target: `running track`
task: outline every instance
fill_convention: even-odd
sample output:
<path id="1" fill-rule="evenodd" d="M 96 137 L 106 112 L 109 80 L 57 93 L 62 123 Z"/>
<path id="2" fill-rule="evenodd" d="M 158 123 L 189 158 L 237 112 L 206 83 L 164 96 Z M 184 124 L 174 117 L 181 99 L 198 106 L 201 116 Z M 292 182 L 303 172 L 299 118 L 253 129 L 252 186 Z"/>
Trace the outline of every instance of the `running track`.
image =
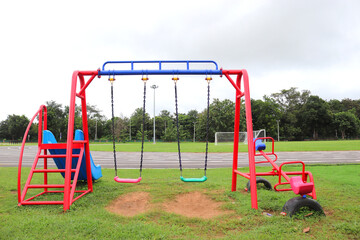
<path id="1" fill-rule="evenodd" d="M 307 164 L 352 164 L 356 163 L 360 164 L 360 151 L 320 151 L 316 152 L 278 152 L 278 164 L 288 161 L 300 160 Z M 168 153 L 144 152 L 143 164 L 143 168 L 179 168 L 178 153 Z M 17 167 L 18 165 L 20 150 L 20 146 L 0 146 L 0 167 Z M 139 168 L 140 160 L 140 153 L 136 152 L 118 152 L 116 156 L 118 168 Z M 209 153 L 208 158 L 208 168 L 232 167 L 232 153 Z M 204 168 L 204 153 L 182 153 L 181 156 L 183 168 Z M 113 152 L 93 152 L 91 153 L 95 163 L 100 165 L 104 168 L 114 168 Z M 23 163 L 23 167 L 30 167 L 34 160 L 36 154 L 37 146 L 27 146 L 24 152 Z M 238 167 L 244 167 L 248 166 L 247 153 L 238 153 Z M 49 161 L 49 167 L 55 167 L 54 161 Z M 38 167 L 42 166 L 42 161 L 39 161 Z"/>

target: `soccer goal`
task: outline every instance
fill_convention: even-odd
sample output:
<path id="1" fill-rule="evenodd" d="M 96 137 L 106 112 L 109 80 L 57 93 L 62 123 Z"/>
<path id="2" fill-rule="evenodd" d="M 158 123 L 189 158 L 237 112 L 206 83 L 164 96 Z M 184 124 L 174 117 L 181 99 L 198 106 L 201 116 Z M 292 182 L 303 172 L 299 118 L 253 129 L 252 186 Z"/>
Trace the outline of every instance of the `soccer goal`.
<path id="1" fill-rule="evenodd" d="M 234 132 L 216 132 L 215 135 L 215 145 L 222 144 L 233 144 L 234 140 Z M 257 130 L 253 131 L 253 137 L 255 138 L 262 137 L 266 137 L 266 130 L 264 129 L 259 129 L 261 130 Z M 239 143 L 241 142 L 245 144 L 247 144 L 247 140 L 248 140 L 247 136 L 247 132 L 239 132 Z"/>

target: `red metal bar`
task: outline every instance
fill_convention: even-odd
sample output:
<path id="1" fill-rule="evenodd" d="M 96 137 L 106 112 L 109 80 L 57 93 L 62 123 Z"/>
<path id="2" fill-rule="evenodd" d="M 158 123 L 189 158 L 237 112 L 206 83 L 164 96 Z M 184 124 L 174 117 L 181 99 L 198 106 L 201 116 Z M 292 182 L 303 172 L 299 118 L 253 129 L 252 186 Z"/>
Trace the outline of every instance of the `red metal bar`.
<path id="1" fill-rule="evenodd" d="M 228 73 L 224 73 L 224 74 L 227 78 L 229 81 L 233 86 L 237 92 L 237 96 L 241 96 L 241 95 L 243 96 L 244 95 L 241 91 L 240 85 L 239 87 L 236 83 L 235 85 L 235 83 L 232 79 Z M 241 73 L 241 72 L 237 74 L 241 76 Z"/>
<path id="2" fill-rule="evenodd" d="M 35 168 L 34 173 L 54 173 L 58 172 L 62 173 L 60 172 L 65 172 L 65 169 L 36 169 Z M 73 169 L 72 168 L 72 172 L 74 172 L 77 170 Z"/>
<path id="3" fill-rule="evenodd" d="M 43 130 L 47 130 L 47 110 L 45 110 L 44 113 L 44 126 Z M 48 184 L 48 177 L 47 172 L 44 172 L 44 184 Z M 44 169 L 47 169 L 48 165 L 47 167 L 47 158 L 45 158 L 43 159 L 44 163 Z M 41 131 L 41 143 L 42 141 L 43 131 Z M 44 154 L 47 155 L 47 151 L 48 150 L 44 149 Z M 44 188 L 44 191 L 46 192 L 49 190 L 46 188 Z"/>
<path id="4" fill-rule="evenodd" d="M 244 177 L 248 179 L 250 179 L 250 175 L 247 173 L 243 173 L 237 170 L 233 170 L 233 172 Z"/>
<path id="5" fill-rule="evenodd" d="M 64 188 L 64 185 L 62 184 L 46 184 L 48 185 L 42 184 L 37 184 L 35 185 L 28 185 L 28 188 Z"/>
<path id="6" fill-rule="evenodd" d="M 19 206 L 23 204 L 23 203 L 31 200 L 46 193 L 45 191 L 43 192 L 42 192 L 36 195 L 25 200 L 18 204 Z"/>
<path id="7" fill-rule="evenodd" d="M 88 128 L 87 109 L 86 98 L 86 94 L 84 90 L 82 93 L 83 98 L 81 99 L 82 113 L 82 117 L 83 129 L 85 144 L 85 160 L 86 166 L 87 180 L 88 188 L 91 192 L 93 191 L 92 178 L 91 170 L 90 155 L 89 139 Z M 81 89 L 85 89 L 88 85 L 94 78 L 97 74 L 97 72 L 91 76 L 91 77 L 89 81 L 85 84 L 84 76 L 80 75 L 80 79 Z"/>
<path id="8" fill-rule="evenodd" d="M 41 105 L 39 109 L 34 115 L 30 121 L 24 134 L 20 152 L 18 168 L 18 186 L 17 190 L 18 194 L 18 203 L 21 203 L 21 175 L 22 163 L 23 155 L 27 137 L 30 130 L 32 124 L 35 119 L 43 110 L 46 111 L 46 107 L 43 105 Z M 40 127 L 40 122 L 41 120 L 39 117 L 39 125 Z M 38 139 L 38 141 L 42 141 L 40 140 Z"/>
<path id="9" fill-rule="evenodd" d="M 63 203 L 63 201 L 30 201 L 28 202 L 23 202 L 22 205 L 45 205 L 43 204 L 50 205 L 62 205 Z"/>
<path id="10" fill-rule="evenodd" d="M 33 171 L 36 167 L 38 161 L 38 157 L 36 157 L 40 154 L 41 150 L 42 149 L 38 148 L 37 154 L 34 161 L 31 169 L 27 180 L 25 184 L 24 188 L 21 195 L 21 201 L 19 202 L 22 202 L 25 198 L 28 188 L 28 186 L 29 186 L 33 175 Z"/>
<path id="11" fill-rule="evenodd" d="M 84 152 L 84 148 L 81 148 L 80 154 L 80 158 L 79 156 L 78 160 L 75 173 L 73 180 L 72 186 L 71 189 L 70 197 L 71 201 L 72 201 L 76 188 L 79 172 L 79 171 L 83 157 Z"/>
<path id="12" fill-rule="evenodd" d="M 83 191 L 83 194 L 79 195 L 79 196 L 72 200 L 72 204 L 74 202 L 86 194 L 91 192 L 90 188 L 88 191 L 87 189 L 84 193 Z"/>
<path id="13" fill-rule="evenodd" d="M 237 174 L 233 171 L 237 170 L 238 162 L 238 150 L 239 134 L 235 134 L 239 132 L 240 116 L 240 112 L 241 102 L 239 97 L 238 97 L 241 93 L 241 83 L 240 85 L 241 77 L 242 73 L 240 72 L 237 73 L 237 81 L 238 85 L 236 85 L 229 74 L 225 71 L 223 71 L 223 72 L 229 81 L 234 87 L 236 91 L 235 104 L 234 128 L 234 137 L 233 154 L 232 185 L 232 191 L 236 191 L 237 179 Z"/>
<path id="14" fill-rule="evenodd" d="M 244 87 L 245 97 L 246 122 L 247 124 L 248 146 L 249 161 L 250 179 L 250 185 L 256 187 L 251 187 L 251 200 L 252 208 L 257 209 L 258 209 L 257 197 L 256 178 L 255 158 L 254 154 L 253 135 L 252 115 L 251 110 L 251 106 L 250 89 L 248 75 L 246 70 L 242 70 L 243 74 Z"/>
<path id="15" fill-rule="evenodd" d="M 282 172 L 281 169 L 283 165 L 294 164 L 302 164 L 303 168 L 303 169 L 301 173 L 303 181 L 306 181 L 305 176 L 305 164 L 301 161 L 293 161 L 291 162 L 285 162 L 281 164 L 278 171 L 279 171 L 279 183 L 281 183 L 281 176 L 282 176 L 289 182 L 290 182 L 290 178 L 288 177 L 286 173 Z"/>
<path id="16" fill-rule="evenodd" d="M 64 212 L 70 208 L 70 197 L 71 175 L 71 168 L 73 143 L 74 125 L 75 112 L 76 94 L 77 79 L 79 74 L 79 71 L 75 71 L 73 74 L 72 79 L 69 110 L 68 128 L 66 149 L 67 149 L 65 168 L 65 181 L 63 207 Z"/>
<path id="17" fill-rule="evenodd" d="M 39 155 L 39 158 L 46 158 L 44 159 L 49 158 L 64 158 L 68 155 L 64 154 L 55 154 L 53 155 Z M 80 155 L 78 154 L 73 154 L 72 157 L 80 157 Z"/>
<path id="18" fill-rule="evenodd" d="M 281 168 L 280 168 L 275 164 L 273 160 L 268 157 L 268 155 L 266 155 L 261 149 L 260 152 L 259 150 L 260 154 L 262 154 L 273 167 L 274 169 L 278 171 L 278 173 L 280 181 L 281 183 L 281 176 L 283 176 L 289 183 L 290 179 L 286 174 L 286 173 L 281 171 Z"/>
<path id="19" fill-rule="evenodd" d="M 83 85 L 77 95 L 79 96 L 83 96 L 83 92 L 84 93 L 86 89 L 93 80 L 98 74 L 98 71 L 94 72 L 93 71 L 92 75 L 86 83 L 85 85 L 84 83 L 84 87 Z"/>

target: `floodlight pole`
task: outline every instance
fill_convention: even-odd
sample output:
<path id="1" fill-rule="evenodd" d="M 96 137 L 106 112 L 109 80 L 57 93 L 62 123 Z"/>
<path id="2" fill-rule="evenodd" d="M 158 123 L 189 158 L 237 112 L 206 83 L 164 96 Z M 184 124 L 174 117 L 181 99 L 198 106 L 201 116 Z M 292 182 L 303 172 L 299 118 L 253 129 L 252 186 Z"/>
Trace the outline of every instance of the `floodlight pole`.
<path id="1" fill-rule="evenodd" d="M 278 141 L 279 143 L 279 121 L 281 120 L 276 120 L 277 124 L 277 129 Z"/>
<path id="2" fill-rule="evenodd" d="M 153 85 L 149 87 L 154 89 L 154 112 L 153 127 L 153 144 L 157 143 L 156 142 L 155 137 L 156 134 L 155 133 L 155 92 L 156 88 L 160 87 L 156 85 Z"/>

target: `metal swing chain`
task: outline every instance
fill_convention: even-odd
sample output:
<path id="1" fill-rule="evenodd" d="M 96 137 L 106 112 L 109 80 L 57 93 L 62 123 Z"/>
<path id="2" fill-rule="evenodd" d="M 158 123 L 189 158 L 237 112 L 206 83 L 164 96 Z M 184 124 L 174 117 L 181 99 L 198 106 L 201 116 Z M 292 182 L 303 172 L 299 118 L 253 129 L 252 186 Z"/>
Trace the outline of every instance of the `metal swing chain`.
<path id="1" fill-rule="evenodd" d="M 117 164 L 116 157 L 115 140 L 115 126 L 114 109 L 113 92 L 113 81 L 115 80 L 114 76 L 112 79 L 109 75 L 109 80 L 111 83 L 111 98 L 112 116 L 112 128 L 113 146 L 113 152 L 114 160 L 115 172 L 115 176 L 117 176 Z"/>
<path id="2" fill-rule="evenodd" d="M 148 77 L 142 77 L 142 79 L 144 83 L 143 103 L 143 114 L 142 131 L 142 141 L 141 152 L 140 169 L 140 178 L 142 173 L 143 158 L 144 140 L 145 126 L 145 122 L 146 100 L 146 83 L 148 79 Z"/>
<path id="3" fill-rule="evenodd" d="M 207 116 L 206 133 L 206 145 L 205 160 L 204 175 L 206 176 L 207 167 L 208 153 L 208 142 L 209 128 L 209 124 L 210 116 L 209 118 L 210 108 L 210 81 L 212 80 L 211 77 L 206 77 L 207 83 L 208 81 L 208 85 L 207 104 Z"/>
<path id="4" fill-rule="evenodd" d="M 180 79 L 177 77 L 173 77 L 172 80 L 174 80 L 175 88 L 175 101 L 176 117 L 177 135 L 178 150 L 178 154 L 179 164 L 181 175 L 182 177 L 182 165 L 181 158 L 180 141 L 179 123 L 178 114 L 178 110 L 177 93 L 177 81 Z"/>

